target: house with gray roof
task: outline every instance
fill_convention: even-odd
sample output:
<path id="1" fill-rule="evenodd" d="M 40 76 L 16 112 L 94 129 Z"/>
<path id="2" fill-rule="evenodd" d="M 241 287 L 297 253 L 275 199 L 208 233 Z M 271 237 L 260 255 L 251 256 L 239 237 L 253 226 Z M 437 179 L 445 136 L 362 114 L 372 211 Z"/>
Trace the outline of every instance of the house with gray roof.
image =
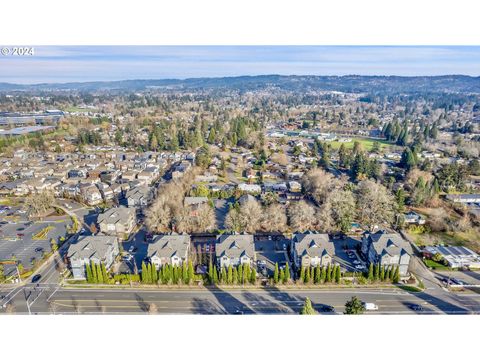
<path id="1" fill-rule="evenodd" d="M 142 208 L 148 205 L 153 198 L 153 193 L 151 189 L 147 186 L 139 186 L 134 188 L 127 191 L 125 195 L 125 199 L 127 200 L 128 207 Z"/>
<path id="2" fill-rule="evenodd" d="M 74 279 L 86 279 L 86 274 L 85 265 L 92 262 L 96 264 L 103 263 L 108 271 L 114 263 L 116 257 L 119 253 L 118 242 L 116 236 L 80 236 L 77 242 L 71 245 L 68 250 L 67 255 L 68 262 L 72 272 Z"/>
<path id="3" fill-rule="evenodd" d="M 217 237 L 217 243 L 215 249 L 217 262 L 219 267 L 235 266 L 246 263 L 252 265 L 256 259 L 254 247 L 254 237 L 250 234 L 224 234 Z"/>
<path id="4" fill-rule="evenodd" d="M 153 237 L 153 242 L 148 245 L 147 256 L 152 264 L 158 269 L 167 264 L 181 266 L 186 260 L 187 262 L 190 248 L 190 236 L 181 234 L 167 234 L 165 235 L 157 235 Z"/>
<path id="5" fill-rule="evenodd" d="M 335 247 L 328 234 L 307 232 L 305 233 L 298 233 L 293 236 L 293 257 L 296 268 L 314 266 L 312 267 L 321 266 L 327 266 L 332 264 L 335 253 Z"/>
<path id="6" fill-rule="evenodd" d="M 97 221 L 99 225 L 101 232 L 110 235 L 115 235 L 119 237 L 122 237 L 129 234 L 133 229 L 136 223 L 136 214 L 135 209 L 122 206 L 109 209 L 103 213 L 98 215 Z"/>
<path id="7" fill-rule="evenodd" d="M 375 233 L 365 233 L 362 239 L 362 252 L 370 263 L 383 265 L 384 266 L 399 266 L 399 271 L 401 276 L 407 276 L 412 252 L 410 244 L 406 241 L 397 233 L 390 233 L 384 230 L 380 230 Z"/>

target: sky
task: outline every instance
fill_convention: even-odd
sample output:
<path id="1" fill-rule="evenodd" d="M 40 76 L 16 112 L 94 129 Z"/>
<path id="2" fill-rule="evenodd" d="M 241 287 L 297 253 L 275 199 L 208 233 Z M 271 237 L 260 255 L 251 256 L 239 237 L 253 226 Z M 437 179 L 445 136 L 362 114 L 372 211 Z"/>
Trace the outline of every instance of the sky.
<path id="1" fill-rule="evenodd" d="M 458 74 L 476 76 L 480 76 L 480 46 L 34 46 L 34 55 L 21 57 L 9 55 L 0 55 L 0 82 L 24 84 L 122 80 L 133 79 L 180 79 L 200 77 L 216 77 L 275 74 L 286 75 L 372 75 L 426 76 Z"/>

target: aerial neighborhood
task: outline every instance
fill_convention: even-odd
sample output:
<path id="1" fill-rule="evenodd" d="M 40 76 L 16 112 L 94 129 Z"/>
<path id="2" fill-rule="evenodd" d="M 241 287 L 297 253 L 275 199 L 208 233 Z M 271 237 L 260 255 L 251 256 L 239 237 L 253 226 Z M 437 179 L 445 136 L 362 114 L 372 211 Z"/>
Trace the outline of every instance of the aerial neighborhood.
<path id="1" fill-rule="evenodd" d="M 480 270 L 480 121 L 480 96 L 445 93 L 438 82 L 430 96 L 420 95 L 399 80 L 391 79 L 390 91 L 367 77 L 360 83 L 347 77 L 335 80 L 338 91 L 305 87 L 306 79 L 294 81 L 286 76 L 283 85 L 271 86 L 260 77 L 255 87 L 241 81 L 218 92 L 214 87 L 150 87 L 125 93 L 105 90 L 35 92 L 0 91 L 0 282 L 11 284 L 43 280 L 42 270 L 55 259 L 55 282 L 63 286 L 166 287 L 336 287 L 410 287 L 422 292 L 426 275 L 435 278 L 440 287 L 477 286 L 479 277 L 465 275 Z M 400 88 L 410 96 L 399 96 L 395 91 Z M 383 96 L 374 96 L 374 90 L 382 92 Z"/>

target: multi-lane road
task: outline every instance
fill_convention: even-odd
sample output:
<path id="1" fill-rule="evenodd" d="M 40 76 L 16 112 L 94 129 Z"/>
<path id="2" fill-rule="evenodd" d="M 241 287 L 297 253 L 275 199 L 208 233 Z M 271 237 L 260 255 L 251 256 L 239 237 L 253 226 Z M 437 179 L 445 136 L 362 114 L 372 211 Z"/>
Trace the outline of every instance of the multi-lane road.
<path id="1" fill-rule="evenodd" d="M 32 314 L 139 314 L 153 312 L 165 314 L 298 314 L 303 304 L 305 297 L 309 297 L 316 308 L 320 310 L 324 304 L 333 306 L 336 313 L 343 313 L 345 301 L 355 295 L 365 302 L 372 302 L 378 305 L 379 310 L 371 313 L 386 314 L 412 314 L 417 312 L 411 309 L 412 303 L 423 306 L 422 314 L 473 314 L 480 313 L 480 294 L 458 294 L 444 291 L 434 294 L 426 292 L 418 293 L 410 293 L 397 289 L 350 289 L 308 290 L 263 288 L 226 290 L 218 288 L 169 290 L 165 289 L 95 289 L 63 288 L 51 283 L 28 284 L 14 289 L 1 289 L 0 293 L 6 297 L 0 301 L 2 305 L 9 302 L 17 314 L 29 314 L 26 297 Z"/>

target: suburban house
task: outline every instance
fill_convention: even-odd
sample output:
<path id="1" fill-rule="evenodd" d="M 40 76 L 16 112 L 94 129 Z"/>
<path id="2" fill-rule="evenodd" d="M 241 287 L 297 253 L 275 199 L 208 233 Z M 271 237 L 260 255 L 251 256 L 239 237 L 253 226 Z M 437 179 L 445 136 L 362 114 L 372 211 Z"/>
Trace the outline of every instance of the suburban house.
<path id="1" fill-rule="evenodd" d="M 98 188 L 94 185 L 92 184 L 93 185 L 84 184 L 87 186 L 84 186 L 80 187 L 80 193 L 84 202 L 88 205 L 97 205 L 101 203 L 102 203 L 103 199 L 101 193 Z"/>
<path id="2" fill-rule="evenodd" d="M 80 236 L 78 240 L 75 244 L 70 245 L 67 253 L 67 257 L 74 279 L 85 279 L 86 275 L 85 264 L 92 262 L 96 264 L 103 263 L 108 271 L 114 262 L 117 255 L 119 255 L 119 250 L 117 238 L 114 236 L 105 236 Z"/>
<path id="3" fill-rule="evenodd" d="M 408 274 L 408 268 L 410 263 L 412 250 L 410 244 L 406 241 L 397 233 L 389 233 L 384 230 L 380 230 L 375 233 L 365 233 L 363 236 L 361 250 L 369 262 L 375 264 L 379 263 L 380 265 L 387 266 L 399 266 L 399 271 L 401 276 L 404 276 Z"/>
<path id="4" fill-rule="evenodd" d="M 460 203 L 480 203 L 480 194 L 448 194 L 450 195 L 446 195 L 446 199 L 453 202 Z"/>
<path id="5" fill-rule="evenodd" d="M 425 220 L 421 215 L 413 211 L 411 211 L 405 214 L 405 223 L 410 224 L 416 224 L 421 225 L 425 224 L 426 221 Z"/>
<path id="6" fill-rule="evenodd" d="M 122 206 L 109 209 L 103 213 L 98 215 L 98 219 L 97 221 L 100 227 L 100 232 L 111 235 L 115 235 L 119 237 L 123 237 L 129 234 L 133 229 L 135 225 L 136 221 L 136 216 L 135 209 Z"/>
<path id="7" fill-rule="evenodd" d="M 139 186 L 134 188 L 127 191 L 125 195 L 125 199 L 127 200 L 128 207 L 134 207 L 141 208 L 147 206 L 152 199 L 153 198 L 153 194 L 151 190 L 148 186 Z"/>
<path id="8" fill-rule="evenodd" d="M 256 184 L 248 184 L 242 183 L 238 185 L 238 189 L 249 193 L 260 193 L 261 191 L 261 186 Z"/>
<path id="9" fill-rule="evenodd" d="M 246 263 L 252 265 L 256 258 L 254 248 L 254 239 L 253 235 L 247 234 L 224 234 L 217 237 L 217 243 L 215 248 L 217 261 L 219 267 L 235 266 Z"/>
<path id="10" fill-rule="evenodd" d="M 153 237 L 153 242 L 148 245 L 147 256 L 152 264 L 158 269 L 166 264 L 175 265 L 181 265 L 188 260 L 188 255 L 190 248 L 190 235 L 168 234 L 166 235 L 157 235 Z"/>
<path id="11" fill-rule="evenodd" d="M 333 241 L 331 241 L 328 234 L 306 232 L 308 233 L 298 233 L 293 236 L 293 257 L 296 268 L 314 266 L 312 267 L 321 266 L 325 266 L 332 264 L 335 253 L 335 247 Z"/>

